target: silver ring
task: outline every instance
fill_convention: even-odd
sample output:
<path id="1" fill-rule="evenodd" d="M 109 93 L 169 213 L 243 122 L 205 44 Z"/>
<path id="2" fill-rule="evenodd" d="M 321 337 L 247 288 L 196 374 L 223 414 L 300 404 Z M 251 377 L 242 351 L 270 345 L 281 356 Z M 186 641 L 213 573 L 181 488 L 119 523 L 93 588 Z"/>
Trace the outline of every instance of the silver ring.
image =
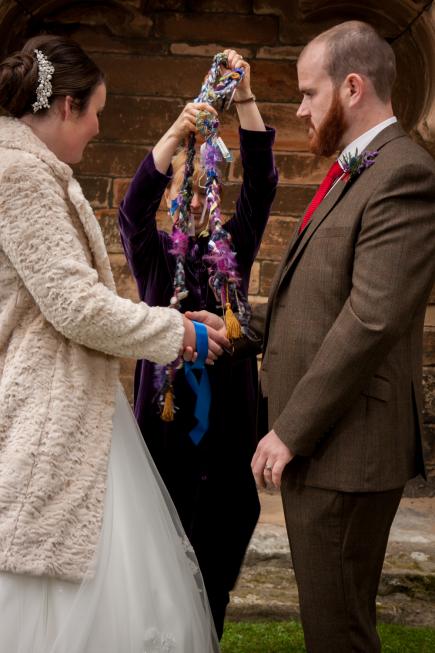
<path id="1" fill-rule="evenodd" d="M 273 467 L 274 466 L 268 465 L 265 466 L 265 471 L 272 471 Z"/>

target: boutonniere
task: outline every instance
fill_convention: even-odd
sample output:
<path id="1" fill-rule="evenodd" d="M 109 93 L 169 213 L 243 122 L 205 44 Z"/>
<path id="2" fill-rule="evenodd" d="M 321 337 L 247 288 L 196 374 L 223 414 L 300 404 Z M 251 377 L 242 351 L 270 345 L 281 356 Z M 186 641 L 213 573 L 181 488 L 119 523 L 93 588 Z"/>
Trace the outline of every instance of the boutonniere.
<path id="1" fill-rule="evenodd" d="M 361 174 L 365 169 L 371 167 L 374 163 L 379 152 L 378 150 L 372 151 L 366 151 L 359 155 L 357 148 L 354 154 L 350 153 L 342 157 L 342 166 L 345 174 L 343 178 L 346 182 L 355 178 Z"/>

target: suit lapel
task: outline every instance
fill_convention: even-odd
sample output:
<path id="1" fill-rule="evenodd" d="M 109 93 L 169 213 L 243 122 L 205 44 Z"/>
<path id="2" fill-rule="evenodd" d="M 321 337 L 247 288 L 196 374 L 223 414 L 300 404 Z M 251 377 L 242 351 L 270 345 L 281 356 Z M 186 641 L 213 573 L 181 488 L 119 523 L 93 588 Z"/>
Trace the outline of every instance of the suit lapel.
<path id="1" fill-rule="evenodd" d="M 285 265 L 283 266 L 282 273 L 277 285 L 277 290 L 281 282 L 294 264 L 305 247 L 319 226 L 325 219 L 341 198 L 345 191 L 349 186 L 349 182 L 341 178 L 329 192 L 318 207 L 314 212 L 308 224 L 302 233 L 293 244 L 285 260 Z"/>
<path id="2" fill-rule="evenodd" d="M 299 259 L 300 255 L 306 246 L 312 236 L 320 225 L 343 196 L 345 191 L 349 189 L 351 183 L 340 179 L 323 200 L 312 216 L 310 221 L 302 234 L 298 234 L 299 222 L 285 254 L 273 279 L 269 295 L 268 308 L 266 317 L 265 334 L 265 344 L 267 341 L 267 336 L 272 310 L 280 285 Z M 369 151 L 379 150 L 392 140 L 402 137 L 407 136 L 404 131 L 398 123 L 394 123 L 386 128 L 375 137 L 368 145 L 364 151 Z"/>

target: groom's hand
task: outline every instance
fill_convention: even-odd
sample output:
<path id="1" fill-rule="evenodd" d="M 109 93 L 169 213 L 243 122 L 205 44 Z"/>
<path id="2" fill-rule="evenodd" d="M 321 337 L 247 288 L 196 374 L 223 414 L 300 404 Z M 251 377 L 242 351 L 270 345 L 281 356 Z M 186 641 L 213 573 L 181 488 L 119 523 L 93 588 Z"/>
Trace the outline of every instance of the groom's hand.
<path id="1" fill-rule="evenodd" d="M 223 319 L 217 315 L 213 313 L 209 312 L 205 310 L 199 311 L 186 311 L 184 315 L 189 319 L 194 321 L 201 322 L 207 326 L 212 328 L 217 331 L 222 333 L 223 336 L 226 337 L 226 333 L 225 326 Z"/>
<path id="2" fill-rule="evenodd" d="M 184 315 L 188 319 L 203 323 L 207 328 L 209 339 L 209 356 L 206 362 L 209 364 L 213 364 L 214 360 L 223 353 L 223 350 L 230 348 L 230 343 L 227 338 L 225 324 L 222 318 L 215 314 L 204 310 L 200 311 L 186 311 Z M 185 352 L 189 355 L 191 352 Z"/>
<path id="3" fill-rule="evenodd" d="M 230 344 L 226 336 L 225 326 L 223 320 L 217 315 L 202 310 L 197 312 L 187 312 L 183 315 L 185 322 L 185 328 L 187 332 L 194 328 L 191 320 L 202 322 L 206 326 L 208 334 L 208 356 L 206 360 L 206 364 L 214 364 L 214 362 L 223 352 L 223 348 L 228 348 Z M 197 355 L 195 350 L 196 338 L 194 342 L 187 342 L 185 337 L 183 356 L 186 361 L 196 361 Z M 186 328 L 186 323 L 190 324 Z"/>
<path id="4" fill-rule="evenodd" d="M 263 488 L 272 483 L 276 488 L 280 488 L 282 474 L 284 469 L 289 462 L 293 459 L 294 455 L 272 429 L 268 434 L 261 439 L 252 460 L 251 466 L 256 483 L 258 488 Z"/>

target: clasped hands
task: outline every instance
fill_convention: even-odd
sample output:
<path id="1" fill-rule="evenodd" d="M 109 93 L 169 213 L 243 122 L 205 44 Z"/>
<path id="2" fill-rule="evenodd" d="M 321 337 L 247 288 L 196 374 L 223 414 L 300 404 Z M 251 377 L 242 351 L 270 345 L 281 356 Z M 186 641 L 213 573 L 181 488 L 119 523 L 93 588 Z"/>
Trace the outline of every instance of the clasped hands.
<path id="1" fill-rule="evenodd" d="M 280 488 L 282 474 L 286 466 L 294 457 L 294 455 L 272 428 L 259 442 L 251 463 L 252 471 L 258 488 L 263 488 L 271 485 L 276 488 Z M 186 322 L 190 322 L 190 327 L 193 331 L 193 341 L 195 337 L 194 327 L 190 320 L 201 322 L 207 327 L 209 338 L 209 357 L 206 361 L 212 363 L 223 353 L 223 348 L 227 348 L 230 344 L 227 338 L 224 321 L 217 315 L 204 311 L 186 312 L 184 316 Z M 194 360 L 194 342 L 185 347 L 184 357 L 188 360 Z"/>
<path id="2" fill-rule="evenodd" d="M 226 335 L 226 330 L 224 322 L 219 316 L 205 311 L 187 312 L 183 315 L 185 332 L 184 337 L 182 354 L 185 361 L 193 361 L 197 358 L 196 347 L 196 335 L 194 326 L 192 320 L 201 322 L 206 326 L 208 335 L 208 356 L 206 360 L 207 364 L 213 365 L 215 360 L 221 355 L 225 349 L 230 347 L 230 343 Z"/>

